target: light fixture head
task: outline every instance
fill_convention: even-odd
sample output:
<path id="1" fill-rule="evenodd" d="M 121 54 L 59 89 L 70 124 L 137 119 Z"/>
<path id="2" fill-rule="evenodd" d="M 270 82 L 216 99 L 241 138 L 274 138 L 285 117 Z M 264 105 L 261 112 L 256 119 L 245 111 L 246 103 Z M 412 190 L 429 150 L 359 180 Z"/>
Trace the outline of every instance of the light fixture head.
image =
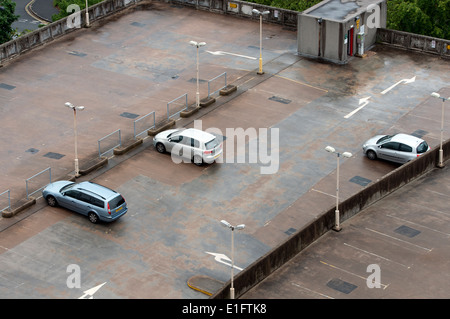
<path id="1" fill-rule="evenodd" d="M 432 96 L 438 98 L 440 98 L 440 94 L 436 92 L 432 92 L 431 95 Z"/>
<path id="2" fill-rule="evenodd" d="M 351 156 L 353 155 L 349 152 L 345 152 L 341 154 L 343 155 L 342 156 L 346 157 L 347 158 L 353 157 Z"/>
<path id="3" fill-rule="evenodd" d="M 335 151 L 335 149 L 333 147 L 329 146 L 328 145 L 325 149 L 327 152 L 334 153 Z"/>

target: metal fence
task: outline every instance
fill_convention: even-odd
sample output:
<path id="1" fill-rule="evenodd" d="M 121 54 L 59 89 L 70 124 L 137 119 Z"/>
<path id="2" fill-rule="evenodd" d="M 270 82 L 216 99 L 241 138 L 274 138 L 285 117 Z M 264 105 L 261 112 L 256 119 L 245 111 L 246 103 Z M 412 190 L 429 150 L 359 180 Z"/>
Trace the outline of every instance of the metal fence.
<path id="1" fill-rule="evenodd" d="M 122 146 L 121 145 L 121 130 L 119 129 L 115 131 L 98 140 L 98 147 L 99 157 L 103 156 L 109 152 L 114 150 L 114 148 Z"/>
<path id="2" fill-rule="evenodd" d="M 227 74 L 228 73 L 224 72 L 223 73 L 210 80 L 208 80 L 208 97 L 218 92 L 227 86 Z M 222 77 L 224 80 L 224 84 L 225 85 L 221 86 L 219 81 Z M 218 86 L 220 86 L 220 87 L 215 90 L 216 91 L 211 92 L 211 86 L 213 90 L 215 88 Z"/>
<path id="3" fill-rule="evenodd" d="M 146 115 L 134 121 L 134 139 L 136 139 L 139 135 L 144 133 L 148 130 L 153 128 L 156 127 L 155 112 L 154 110 L 153 112 L 149 113 Z"/>
<path id="4" fill-rule="evenodd" d="M 49 183 L 51 183 L 51 167 L 48 167 L 48 168 L 38 173 L 27 179 L 26 180 L 26 192 L 27 196 L 26 199 L 28 200 L 30 196 L 43 189 Z M 48 173 L 48 175 L 46 174 L 44 173 Z M 47 183 L 47 179 L 48 177 L 48 181 Z"/>
<path id="5" fill-rule="evenodd" d="M 188 98 L 187 93 L 186 93 L 167 103 L 167 118 L 168 120 L 173 117 L 177 115 L 188 108 Z M 176 106 L 172 108 L 172 112 L 174 108 L 175 109 L 178 110 L 171 114 L 170 113 L 170 109 L 172 106 Z M 178 102 L 180 101 L 184 98 L 184 107 L 182 106 L 183 104 L 183 103 Z M 182 107 L 182 109 L 180 111 L 180 104 Z"/>
<path id="6" fill-rule="evenodd" d="M 0 210 L 0 212 L 2 212 L 7 209 L 10 209 L 11 207 L 10 192 L 9 188 L 8 190 L 0 194 L 0 207 L 2 207 Z M 4 200 L 4 195 L 7 194 L 7 202 L 8 203 L 6 207 L 3 207 L 6 204 L 3 203 L 6 202 L 5 198 Z"/>

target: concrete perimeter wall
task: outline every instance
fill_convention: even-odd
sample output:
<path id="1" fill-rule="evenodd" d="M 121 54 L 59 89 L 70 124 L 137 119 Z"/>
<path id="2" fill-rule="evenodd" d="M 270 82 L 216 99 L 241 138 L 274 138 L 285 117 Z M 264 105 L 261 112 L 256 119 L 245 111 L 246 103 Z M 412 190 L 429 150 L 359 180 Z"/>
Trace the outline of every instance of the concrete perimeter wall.
<path id="1" fill-rule="evenodd" d="M 298 15 L 300 12 L 292 10 L 283 9 L 244 1 L 224 0 L 169 0 L 168 3 L 177 3 L 182 5 L 189 6 L 204 10 L 247 18 L 259 19 L 259 16 L 252 13 L 252 9 L 256 9 L 261 12 L 266 10 L 271 12 L 263 17 L 263 21 L 282 25 L 287 28 L 291 28 L 297 31 Z"/>
<path id="2" fill-rule="evenodd" d="M 382 44 L 389 45 L 395 47 L 419 52 L 428 53 L 440 56 L 444 58 L 450 58 L 450 40 L 448 40 L 437 38 L 421 35 L 400 31 L 388 29 L 378 28 L 377 31 L 377 42 Z"/>
<path id="3" fill-rule="evenodd" d="M 59 20 L 5 43 L 0 45 L 0 64 L 2 64 L 6 61 L 14 58 L 32 49 L 52 41 L 62 36 L 70 33 L 86 25 L 86 20 L 85 9 L 79 11 L 79 23 L 75 24 L 74 22 L 73 15 Z M 92 23 L 127 8 L 144 1 L 145 0 L 106 0 L 88 8 L 89 18 L 89 22 Z"/>
<path id="4" fill-rule="evenodd" d="M 238 298 L 254 286 L 260 282 L 327 232 L 334 226 L 335 206 L 326 211 L 315 220 L 298 231 L 285 241 L 257 260 L 235 276 L 234 279 L 235 297 Z M 340 221 L 342 222 L 359 213 L 360 211 L 413 180 L 436 168 L 439 158 L 439 146 L 438 146 L 416 159 L 399 167 L 346 200 L 340 203 L 339 209 L 340 213 Z M 211 299 L 224 299 L 229 298 L 230 281 L 211 297 Z M 444 161 L 450 158 L 450 139 L 443 144 L 444 156 Z"/>

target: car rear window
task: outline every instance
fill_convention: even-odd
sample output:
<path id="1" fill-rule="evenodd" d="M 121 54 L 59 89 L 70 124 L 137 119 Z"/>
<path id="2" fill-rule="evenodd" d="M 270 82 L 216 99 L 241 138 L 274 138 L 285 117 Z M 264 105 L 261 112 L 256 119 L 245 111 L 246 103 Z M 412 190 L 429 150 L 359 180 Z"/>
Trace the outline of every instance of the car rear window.
<path id="1" fill-rule="evenodd" d="M 109 201 L 110 209 L 113 209 L 120 206 L 125 203 L 125 202 L 124 198 L 120 195 L 117 196 Z"/>
<path id="2" fill-rule="evenodd" d="M 427 143 L 424 140 L 417 148 L 417 152 L 418 154 L 423 153 L 427 151 L 429 147 Z"/>
<path id="3" fill-rule="evenodd" d="M 210 141 L 206 143 L 205 144 L 206 149 L 208 150 L 213 149 L 219 145 L 219 144 L 216 138 L 215 138 Z"/>

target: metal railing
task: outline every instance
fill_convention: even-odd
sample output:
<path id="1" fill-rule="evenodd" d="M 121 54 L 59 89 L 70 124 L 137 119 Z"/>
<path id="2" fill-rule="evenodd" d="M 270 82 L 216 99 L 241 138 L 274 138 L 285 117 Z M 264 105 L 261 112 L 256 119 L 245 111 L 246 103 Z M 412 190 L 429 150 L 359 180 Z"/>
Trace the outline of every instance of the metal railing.
<path id="1" fill-rule="evenodd" d="M 187 93 L 186 93 L 167 103 L 167 118 L 168 120 L 173 117 L 177 115 L 188 108 L 188 100 Z M 184 108 L 172 114 L 170 114 L 170 107 L 171 105 L 176 103 L 177 101 L 182 99 L 183 97 L 185 100 L 184 104 Z"/>
<path id="2" fill-rule="evenodd" d="M 9 188 L 8 190 L 0 194 L 0 198 L 1 197 L 6 193 L 8 194 L 8 205 L 5 207 L 1 209 L 0 208 L 0 212 L 2 212 L 7 209 L 10 209 L 11 207 L 10 192 Z M 1 202 L 3 202 L 2 200 Z"/>
<path id="3" fill-rule="evenodd" d="M 113 148 L 120 147 L 121 145 L 121 130 L 119 129 L 115 131 L 98 140 L 98 147 L 99 157 L 101 157 L 111 151 L 115 149 Z M 102 151 L 102 143 L 107 143 L 107 147 L 108 149 L 104 151 Z"/>
<path id="4" fill-rule="evenodd" d="M 218 92 L 227 86 L 227 74 L 228 73 L 224 72 L 223 73 L 219 75 L 212 79 L 208 80 L 208 97 L 209 97 L 214 94 Z M 212 83 L 222 77 L 223 77 L 224 79 L 224 85 L 219 88 L 216 90 L 212 92 L 211 91 L 211 83 Z M 215 83 L 217 83 L 216 81 Z"/>
<path id="5" fill-rule="evenodd" d="M 26 199 L 28 200 L 30 196 L 41 190 L 49 183 L 51 183 L 51 167 L 48 167 L 48 168 L 38 173 L 27 179 L 26 180 L 26 192 L 27 196 Z M 37 189 L 31 192 L 30 193 L 30 188 L 32 183 L 38 183 L 41 185 L 40 181 L 36 181 L 35 179 L 39 177 L 46 172 L 48 172 L 48 174 L 49 182 L 44 184 L 45 185 L 41 186 Z"/>
<path id="6" fill-rule="evenodd" d="M 136 139 L 139 135 L 144 133 L 148 130 L 156 127 L 155 112 L 154 110 L 153 112 L 149 113 L 138 119 L 134 121 L 134 139 Z M 138 130 L 137 126 L 143 128 L 141 127 L 146 127 L 139 132 L 136 131 Z M 145 124 L 147 124 L 152 124 L 149 126 Z M 152 117 L 151 119 L 151 115 L 153 115 Z"/>

